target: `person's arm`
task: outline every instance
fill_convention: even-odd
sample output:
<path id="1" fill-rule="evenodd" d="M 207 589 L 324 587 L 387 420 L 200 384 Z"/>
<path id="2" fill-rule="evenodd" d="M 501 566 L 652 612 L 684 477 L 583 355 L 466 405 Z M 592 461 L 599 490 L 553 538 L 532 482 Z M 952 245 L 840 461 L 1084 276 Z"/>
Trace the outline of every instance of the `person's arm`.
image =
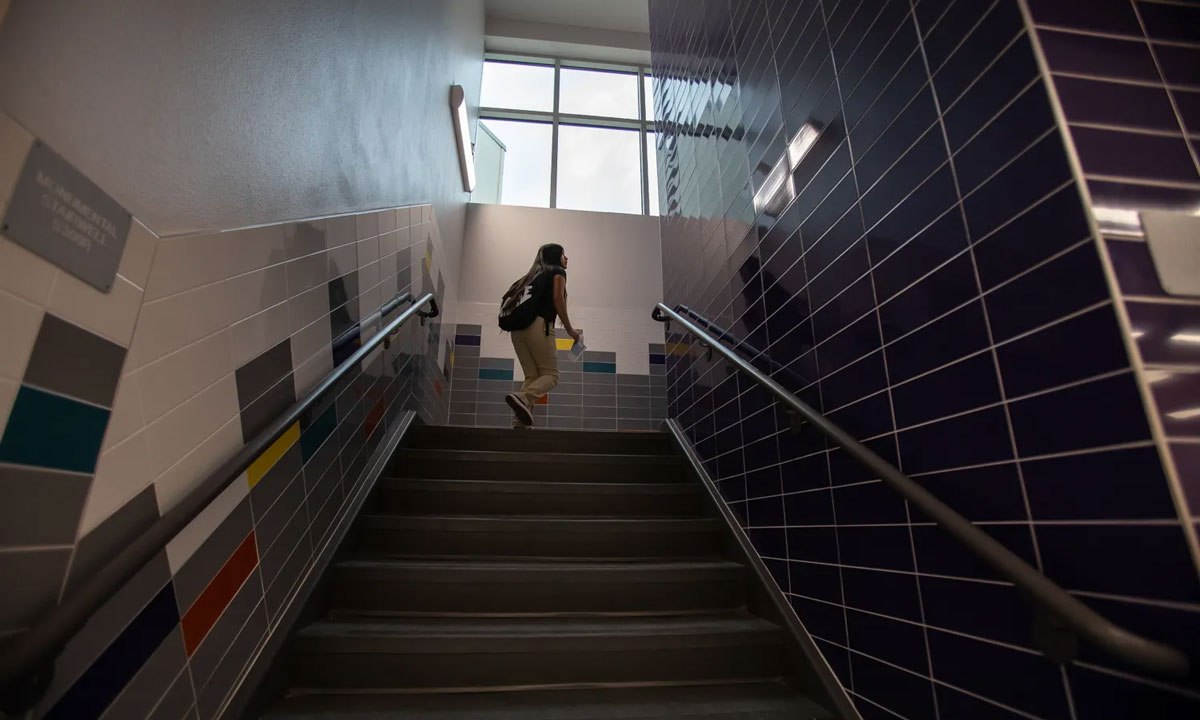
<path id="1" fill-rule="evenodd" d="M 565 288 L 566 278 L 562 275 L 555 275 L 554 279 L 553 296 L 554 307 L 567 332 L 575 341 L 579 340 L 580 334 L 574 329 L 567 312 L 567 304 Z"/>

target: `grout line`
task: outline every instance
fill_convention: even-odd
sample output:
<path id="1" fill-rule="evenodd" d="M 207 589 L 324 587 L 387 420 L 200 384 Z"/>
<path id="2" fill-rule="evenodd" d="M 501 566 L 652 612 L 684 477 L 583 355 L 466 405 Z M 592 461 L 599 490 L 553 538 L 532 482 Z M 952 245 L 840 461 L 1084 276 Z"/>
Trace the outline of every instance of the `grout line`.
<path id="1" fill-rule="evenodd" d="M 1129 78 L 1124 78 L 1061 70 L 1051 70 L 1048 75 L 1053 78 L 1062 77 L 1108 83 L 1160 89 L 1177 89 L 1187 91 L 1196 91 L 1200 86 L 1193 86 L 1176 83 L 1164 83 L 1160 81 L 1152 81 Z"/>
<path id="2" fill-rule="evenodd" d="M 1154 444 L 1157 449 L 1194 566 L 1200 574 L 1200 542 L 1195 525 L 1190 521 L 1189 505 L 1176 467 L 1168 445 L 1160 413 L 1146 377 L 1146 369 L 1138 346 L 1132 334 L 1133 328 L 1127 305 L 1123 300 L 1112 259 L 1095 215 L 1093 200 L 1087 182 L 1078 182 L 1077 186 L 1087 222 L 1091 231 L 1109 293 L 1113 301 L 1118 326 L 1132 368 Z M 1069 165 L 1075 178 L 1086 177 L 1073 137 L 1069 131 L 1064 108 L 1053 82 L 1046 82 L 1052 109 L 1061 133 Z M 1052 77 L 1043 47 L 1036 33 L 1031 33 L 1034 55 L 1043 77 L 1048 79 Z M 1032 16 L 1026 0 L 1017 0 L 1027 26 L 1033 26 Z"/>
<path id="3" fill-rule="evenodd" d="M 1148 45 L 1156 43 L 1161 45 L 1194 49 L 1200 49 L 1200 43 L 1157 38 L 1151 39 L 1146 32 L 1145 26 L 1136 7 L 1136 1 L 1134 4 L 1135 14 L 1138 18 L 1142 34 L 1125 34 L 1084 28 L 1043 23 L 1037 23 L 1031 20 L 1030 26 L 1038 30 L 1045 30 L 1076 35 L 1146 43 Z"/>

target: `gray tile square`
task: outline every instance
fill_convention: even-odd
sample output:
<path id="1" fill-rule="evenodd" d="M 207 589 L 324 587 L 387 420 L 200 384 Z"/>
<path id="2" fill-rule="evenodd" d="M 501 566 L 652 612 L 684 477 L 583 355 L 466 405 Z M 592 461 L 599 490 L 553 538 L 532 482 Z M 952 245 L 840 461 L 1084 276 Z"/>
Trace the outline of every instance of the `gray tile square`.
<path id="1" fill-rule="evenodd" d="M 255 539 L 260 555 L 269 552 L 282 531 L 291 521 L 294 515 L 299 514 L 307 519 L 304 503 L 306 496 L 303 476 L 298 474 L 280 494 L 270 507 L 255 523 Z M 265 496 L 251 497 L 252 506 L 265 499 Z"/>
<path id="2" fill-rule="evenodd" d="M 21 582 L 6 584 L 5 592 L 0 593 L 0 632 L 26 628 L 47 610 L 55 605 L 70 555 L 72 550 L 66 549 L 0 553 L 0 578 L 21 578 Z"/>
<path id="3" fill-rule="evenodd" d="M 547 416 L 552 417 L 567 417 L 578 418 L 582 417 L 583 408 L 577 405 L 573 406 L 565 406 L 552 404 L 548 406 Z"/>
<path id="4" fill-rule="evenodd" d="M 582 420 L 579 418 L 555 417 L 551 416 L 547 421 L 546 426 L 552 429 L 583 429 Z"/>
<path id="5" fill-rule="evenodd" d="M 290 372 L 278 382 L 250 404 L 243 407 L 240 413 L 240 421 L 244 442 L 249 442 L 296 401 L 293 376 Z"/>
<path id="6" fill-rule="evenodd" d="M 644 386 L 640 386 L 618 385 L 616 394 L 620 397 L 650 397 L 651 393 L 651 389 L 648 385 Z"/>
<path id="7" fill-rule="evenodd" d="M 620 409 L 630 408 L 649 409 L 652 400 L 648 397 L 640 397 L 618 396 L 617 404 Z"/>
<path id="8" fill-rule="evenodd" d="M 234 690 L 234 682 L 266 638 L 267 622 L 264 608 L 260 604 L 250 616 L 240 634 L 228 647 L 228 651 L 216 669 L 211 675 L 208 683 L 201 687 L 197 704 L 200 720 L 212 720 L 228 695 Z"/>
<path id="9" fill-rule="evenodd" d="M 475 414 L 463 415 L 450 414 L 448 424 L 453 426 L 472 427 L 475 425 Z"/>
<path id="10" fill-rule="evenodd" d="M 582 410 L 584 419 L 599 418 L 613 418 L 617 417 L 617 411 L 615 407 L 605 407 L 585 406 Z"/>
<path id="11" fill-rule="evenodd" d="M 0 465 L 0 546 L 43 545 L 73 544 L 92 478 L 91 476 L 16 465 Z"/>
<path id="12" fill-rule="evenodd" d="M 482 332 L 482 328 L 481 325 L 475 324 L 457 324 L 454 329 L 456 335 L 467 335 L 480 336 Z"/>
<path id="13" fill-rule="evenodd" d="M 617 381 L 618 385 L 648 386 L 648 375 L 628 374 L 623 374 L 617 373 Z"/>
<path id="14" fill-rule="evenodd" d="M 601 351 L 585 351 L 583 360 L 586 362 L 599 362 L 616 363 L 616 356 L 615 352 Z"/>
<path id="15" fill-rule="evenodd" d="M 648 419 L 652 416 L 649 407 L 643 408 L 619 407 L 617 411 L 617 416 L 620 418 L 637 419 Z"/>
<path id="16" fill-rule="evenodd" d="M 302 506 L 290 517 L 274 541 L 266 551 L 260 550 L 260 564 L 264 586 L 273 584 L 294 551 L 304 552 L 311 556 L 312 549 L 308 542 L 306 532 L 309 523 L 306 508 Z M 358 476 L 352 477 L 357 482 Z"/>
<path id="17" fill-rule="evenodd" d="M 185 671 L 179 673 L 171 686 L 146 720 L 183 720 L 193 720 L 195 713 L 194 707 L 195 699 L 191 684 L 190 675 Z M 107 717 L 101 720 L 109 720 Z"/>
<path id="18" fill-rule="evenodd" d="M 605 419 L 594 419 L 584 419 L 582 422 L 582 429 L 591 430 L 616 430 L 616 420 L 611 418 Z"/>
<path id="19" fill-rule="evenodd" d="M 640 431 L 649 431 L 653 429 L 653 423 L 649 420 L 642 420 L 622 418 L 618 419 L 617 430 Z"/>
<path id="20" fill-rule="evenodd" d="M 649 354 L 665 354 L 665 345 L 663 344 L 649 343 Z"/>
<path id="21" fill-rule="evenodd" d="M 284 603 L 304 575 L 303 570 L 313 555 L 310 537 L 306 532 L 280 571 L 272 584 L 266 590 L 266 609 L 273 623 L 277 623 L 284 608 Z"/>
<path id="22" fill-rule="evenodd" d="M 57 393 L 105 407 L 111 407 L 126 353 L 125 348 L 57 317 L 47 312 L 43 318 L 24 377 L 25 382 Z"/>
<path id="23" fill-rule="evenodd" d="M 71 592 L 79 581 L 92 575 L 118 551 L 144 532 L 159 516 L 154 485 L 149 485 L 131 500 L 103 521 L 77 543 L 75 554 L 71 564 L 70 575 L 67 584 L 67 593 Z"/>
<path id="24" fill-rule="evenodd" d="M 459 402 L 452 397 L 449 407 L 449 412 L 452 414 L 460 414 L 467 415 L 474 414 L 477 404 L 475 400 Z"/>
<path id="25" fill-rule="evenodd" d="M 289 337 L 259 355 L 236 370 L 235 374 L 240 408 L 245 408 L 275 385 L 282 378 L 290 374 L 293 370 Z"/>
<path id="26" fill-rule="evenodd" d="M 479 368 L 502 369 L 506 369 L 510 370 L 514 368 L 514 361 L 509 358 L 499 358 L 481 357 L 479 360 Z"/>
<path id="27" fill-rule="evenodd" d="M 302 463 L 302 451 L 299 443 L 294 443 L 249 491 L 256 524 L 260 522 L 271 506 L 301 473 Z"/>

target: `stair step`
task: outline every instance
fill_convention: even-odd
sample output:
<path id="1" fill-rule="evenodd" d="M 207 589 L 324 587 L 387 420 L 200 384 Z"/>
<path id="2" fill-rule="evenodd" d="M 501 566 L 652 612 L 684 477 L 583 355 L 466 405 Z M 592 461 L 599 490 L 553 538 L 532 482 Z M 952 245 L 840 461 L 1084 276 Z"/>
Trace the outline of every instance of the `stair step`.
<path id="1" fill-rule="evenodd" d="M 421 426 L 413 429 L 409 446 L 414 448 L 489 451 L 580 453 L 606 453 L 632 455 L 671 455 L 675 449 L 671 436 L 661 432 L 588 432 L 561 430 L 548 430 L 516 431 L 500 428 L 478 428 L 431 426 Z"/>
<path id="2" fill-rule="evenodd" d="M 657 682 L 776 678 L 786 670 L 781 628 L 744 612 L 728 612 L 705 617 L 641 618 L 431 618 L 378 621 L 320 621 L 297 634 L 290 660 L 293 687 L 358 689 L 487 687 L 576 683 Z"/>
<path id="3" fill-rule="evenodd" d="M 656 517 L 698 515 L 704 508 L 702 488 L 695 483 L 644 483 L 610 482 L 606 483 L 427 479 L 405 479 L 391 478 L 381 482 L 379 511 L 413 514 L 536 514 L 633 516 Z"/>
<path id="4" fill-rule="evenodd" d="M 571 557 L 611 558 L 700 556 L 717 554 L 722 540 L 720 521 L 714 518 L 644 519 L 577 517 L 494 516 L 489 517 L 365 515 L 360 518 L 357 535 L 358 550 L 368 555 L 413 555 L 428 556 L 469 555 L 478 557 L 497 556 L 536 558 Z"/>
<path id="5" fill-rule="evenodd" d="M 433 479 L 544 481 L 599 483 L 610 482 L 679 482 L 685 479 L 685 465 L 680 458 L 664 456 L 575 453 L 559 453 L 546 451 L 513 452 L 405 449 L 396 453 L 385 470 L 386 477 Z"/>
<path id="6" fill-rule="evenodd" d="M 497 560 L 489 561 L 459 560 L 433 561 L 403 560 L 351 560 L 336 567 L 331 606 L 338 612 L 544 613 L 557 612 L 651 612 L 705 610 L 743 607 L 745 600 L 746 567 L 733 562 L 718 559 L 669 562 L 581 562 Z"/>
<path id="7" fill-rule="evenodd" d="M 270 720 L 527 720 L 646 720 L 653 718 L 724 720 L 824 720 L 832 716 L 823 708 L 779 682 L 755 682 L 734 684 L 676 685 L 660 687 L 629 687 L 406 694 L 324 694 L 292 696 L 278 703 L 263 717 Z"/>

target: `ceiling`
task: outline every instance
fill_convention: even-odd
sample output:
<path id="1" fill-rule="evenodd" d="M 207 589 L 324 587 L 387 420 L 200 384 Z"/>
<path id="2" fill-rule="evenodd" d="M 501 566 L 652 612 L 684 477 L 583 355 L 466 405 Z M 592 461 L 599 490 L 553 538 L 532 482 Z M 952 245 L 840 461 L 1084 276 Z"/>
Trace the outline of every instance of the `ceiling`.
<path id="1" fill-rule="evenodd" d="M 490 17 L 521 21 L 575 26 L 638 33 L 649 33 L 648 0 L 485 0 L 486 14 Z"/>

